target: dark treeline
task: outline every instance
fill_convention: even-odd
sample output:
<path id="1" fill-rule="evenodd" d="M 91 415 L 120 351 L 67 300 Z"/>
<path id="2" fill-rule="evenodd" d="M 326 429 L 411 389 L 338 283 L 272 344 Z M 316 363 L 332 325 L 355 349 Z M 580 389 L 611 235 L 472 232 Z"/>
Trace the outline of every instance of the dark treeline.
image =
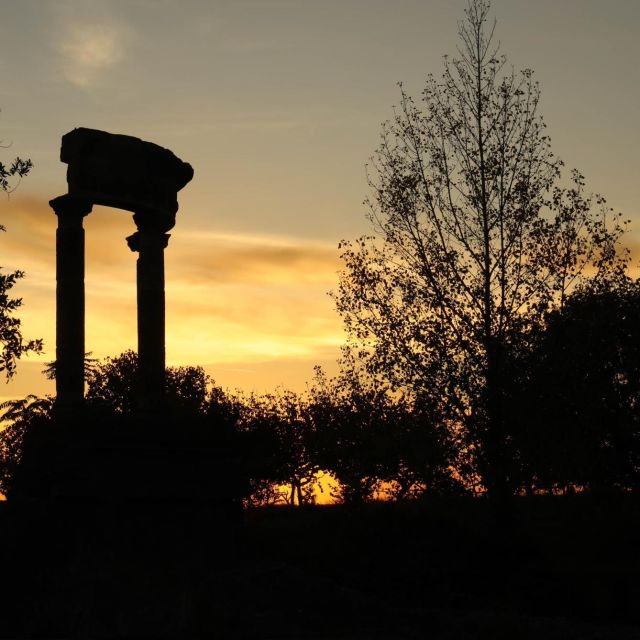
<path id="1" fill-rule="evenodd" d="M 162 428 L 166 442 L 193 439 L 215 450 L 217 437 L 234 443 L 246 505 L 313 503 L 324 473 L 334 478 L 330 490 L 337 501 L 356 504 L 379 496 L 401 501 L 427 494 L 486 494 L 505 504 L 510 495 L 543 493 L 637 491 L 640 468 L 639 395 L 640 389 L 640 284 L 628 274 L 632 256 L 622 243 L 629 221 L 607 206 L 604 196 L 588 194 L 584 177 L 577 169 L 563 175 L 564 162 L 554 154 L 539 107 L 541 92 L 530 68 L 515 72 L 501 52 L 488 0 L 468 0 L 454 58 L 445 57 L 442 76 L 429 75 L 419 101 L 402 88 L 393 117 L 382 126 L 381 142 L 368 164 L 370 235 L 339 243 L 343 265 L 333 297 L 347 333 L 339 376 L 329 379 L 320 369 L 304 394 L 282 391 L 266 395 L 231 393 L 219 389 L 200 367 L 168 367 L 165 405 L 146 423 L 147 431 Z M 2 405 L 9 427 L 0 434 L 0 489 L 9 497 L 17 494 L 56 451 L 52 399 L 31 397 Z M 136 355 L 129 351 L 101 362 L 87 360 L 86 410 L 79 421 L 101 427 L 75 432 L 68 440 L 106 437 L 114 448 L 120 446 L 109 433 L 131 432 L 139 422 Z M 43 348 L 40 340 L 24 341 L 15 312 L 22 302 L 8 295 L 21 271 L 0 276 L 0 372 L 12 377 L 19 356 Z M 9 169 L 0 165 L 0 192 L 9 188 L 7 180 L 28 174 L 32 163 L 17 159 Z"/>
<path id="2" fill-rule="evenodd" d="M 437 397 L 393 390 L 380 380 L 364 375 L 346 353 L 339 376 L 329 379 L 320 368 L 304 394 L 283 390 L 264 395 L 231 393 L 215 385 L 201 367 L 168 367 L 167 372 L 166 415 L 171 416 L 177 430 L 196 427 L 215 440 L 222 432 L 234 434 L 247 483 L 243 491 L 246 506 L 282 503 L 301 505 L 314 503 L 320 490 L 329 491 L 335 501 L 355 504 L 378 498 L 405 500 L 427 495 L 484 494 L 479 467 L 483 453 L 460 425 L 442 420 Z M 507 428 L 503 445 L 509 457 L 508 476 L 510 494 L 563 494 L 569 492 L 638 492 L 640 473 L 640 282 L 624 279 L 614 287 L 578 291 L 568 298 L 563 308 L 548 315 L 545 324 L 533 328 L 524 348 L 509 353 L 509 383 L 505 385 L 503 401 Z M 130 351 L 111 359 L 87 361 L 87 419 L 120 428 L 136 415 L 136 354 Z M 20 492 L 14 481 L 29 473 L 29 435 L 45 432 L 52 421 L 53 399 L 31 396 L 2 404 L 4 420 L 10 423 L 0 436 L 0 490 L 8 497 Z M 324 473 L 332 477 L 330 484 L 322 481 Z"/>

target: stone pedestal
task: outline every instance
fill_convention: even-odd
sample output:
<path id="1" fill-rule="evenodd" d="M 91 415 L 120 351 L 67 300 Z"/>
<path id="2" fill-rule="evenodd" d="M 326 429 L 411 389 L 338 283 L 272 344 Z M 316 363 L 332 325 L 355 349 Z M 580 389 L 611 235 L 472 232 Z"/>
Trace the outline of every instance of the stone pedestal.
<path id="1" fill-rule="evenodd" d="M 85 314 L 84 273 L 84 238 L 83 217 L 92 211 L 92 204 L 66 195 L 51 200 L 50 204 L 59 219 L 56 237 L 56 388 L 57 395 L 56 405 L 59 409 L 72 410 L 82 405 L 84 394 Z"/>

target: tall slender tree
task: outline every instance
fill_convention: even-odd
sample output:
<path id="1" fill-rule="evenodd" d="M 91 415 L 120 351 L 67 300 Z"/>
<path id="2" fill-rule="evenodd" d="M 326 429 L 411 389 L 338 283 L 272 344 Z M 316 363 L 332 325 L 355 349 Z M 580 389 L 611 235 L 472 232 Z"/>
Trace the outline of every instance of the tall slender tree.
<path id="1" fill-rule="evenodd" d="M 368 168 L 372 196 L 367 201 L 374 234 L 341 244 L 344 266 L 335 299 L 349 334 L 349 345 L 364 362 L 369 375 L 383 376 L 395 386 L 435 397 L 444 417 L 465 435 L 485 487 L 494 495 L 506 495 L 509 483 L 508 427 L 504 417 L 504 379 L 509 352 L 524 347 L 530 329 L 549 310 L 561 307 L 567 295 L 587 278 L 605 279 L 624 268 L 628 256 L 617 249 L 624 222 L 610 211 L 603 198 L 587 196 L 583 177 L 576 171 L 563 183 L 561 173 L 563 163 L 553 154 L 545 124 L 539 113 L 540 89 L 530 69 L 517 73 L 500 53 L 488 0 L 470 0 L 458 30 L 460 41 L 456 58 L 445 57 L 442 78 L 428 77 L 420 105 L 401 87 L 401 100 L 393 118 L 383 126 L 382 141 Z"/>

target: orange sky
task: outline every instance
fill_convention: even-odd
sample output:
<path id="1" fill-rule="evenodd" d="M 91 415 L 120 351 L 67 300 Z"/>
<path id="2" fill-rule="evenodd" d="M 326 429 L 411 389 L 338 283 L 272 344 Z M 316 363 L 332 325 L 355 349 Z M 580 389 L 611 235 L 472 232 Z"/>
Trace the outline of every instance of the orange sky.
<path id="1" fill-rule="evenodd" d="M 0 236 L 0 265 L 25 270 L 28 276 L 17 288 L 25 303 L 21 315 L 26 335 L 45 339 L 46 354 L 21 364 L 16 380 L 0 390 L 1 398 L 52 390 L 39 373 L 43 362 L 54 358 L 55 218 L 46 201 L 65 192 L 64 167 L 58 160 L 60 136 L 77 125 L 138 136 L 168 147 L 195 168 L 194 180 L 179 195 L 181 207 L 166 254 L 167 354 L 169 364 L 201 364 L 224 386 L 263 390 L 280 385 L 301 389 L 312 376 L 314 363 L 333 368 L 344 336 L 327 291 L 337 286 L 338 241 L 369 231 L 362 202 L 367 193 L 364 165 L 378 143 L 381 121 L 391 116 L 399 79 L 417 96 L 427 72 L 440 73 L 443 53 L 455 54 L 456 27 L 464 2 L 455 0 L 185 0 L 179 3 L 166 0 L 26 0 L 4 4 L 0 29 L 0 137 L 14 144 L 1 155 L 6 162 L 16 153 L 33 158 L 35 170 L 10 199 L 0 199 L 0 221 L 9 231 Z M 496 0 L 493 4 L 503 49 L 517 69 L 532 66 L 543 88 L 542 106 L 556 153 L 587 175 L 588 185 L 638 224 L 637 150 L 640 146 L 640 80 L 638 76 L 640 4 L 635 0 L 537 0 Z M 87 219 L 87 348 L 100 358 L 135 346 L 135 257 L 124 240 L 135 228 L 128 213 L 98 208 Z"/>
<path id="2" fill-rule="evenodd" d="M 225 386 L 264 389 L 279 385 L 301 387 L 311 376 L 314 362 L 332 366 L 343 338 L 341 325 L 326 292 L 334 285 L 339 262 L 337 248 L 327 243 L 283 237 L 217 233 L 211 230 L 192 229 L 173 233 L 166 254 L 167 352 L 169 364 L 201 364 Z M 100 358 L 136 345 L 135 301 L 135 254 L 128 249 L 124 238 L 136 229 L 129 214 L 98 207 L 86 219 L 86 348 Z M 55 357 L 55 218 L 47 204 L 26 195 L 26 187 L 13 194 L 2 221 L 11 231 L 0 238 L 5 265 L 24 265 L 29 274 L 16 289 L 26 303 L 21 312 L 25 335 L 44 337 L 47 353 L 22 364 L 19 377 L 6 388 L 27 392 L 29 385 L 37 384 L 42 363 Z"/>

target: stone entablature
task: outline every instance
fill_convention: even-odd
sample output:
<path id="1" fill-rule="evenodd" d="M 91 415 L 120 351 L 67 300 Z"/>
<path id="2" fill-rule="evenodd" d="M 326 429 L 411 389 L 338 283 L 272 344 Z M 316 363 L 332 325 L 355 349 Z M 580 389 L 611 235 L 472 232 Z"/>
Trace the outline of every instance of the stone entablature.
<path id="1" fill-rule="evenodd" d="M 178 209 L 177 194 L 193 177 L 193 169 L 167 149 L 135 137 L 85 128 L 76 128 L 62 137 L 60 160 L 68 165 L 67 176 L 69 196 L 96 204 L 128 210 L 139 216 L 155 218 L 159 227 L 165 232 L 174 226 L 176 213 Z"/>

